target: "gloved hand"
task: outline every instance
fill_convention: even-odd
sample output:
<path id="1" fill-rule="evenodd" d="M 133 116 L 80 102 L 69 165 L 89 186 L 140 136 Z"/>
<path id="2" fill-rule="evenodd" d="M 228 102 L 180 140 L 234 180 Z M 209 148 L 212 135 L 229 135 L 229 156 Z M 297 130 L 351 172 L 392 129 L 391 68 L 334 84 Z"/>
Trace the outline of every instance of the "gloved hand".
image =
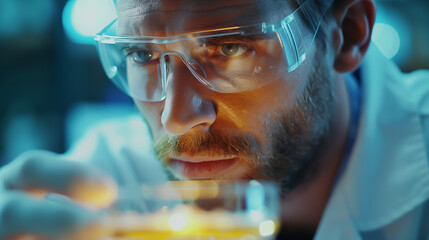
<path id="1" fill-rule="evenodd" d="M 32 151 L 22 155 L 10 164 L 0 169 L 0 240 L 33 239 L 82 239 L 98 239 L 103 233 L 102 227 L 98 227 L 96 210 L 108 206 L 116 199 L 117 187 L 112 178 L 91 166 L 81 162 L 67 161 L 52 153 L 41 151 Z"/>

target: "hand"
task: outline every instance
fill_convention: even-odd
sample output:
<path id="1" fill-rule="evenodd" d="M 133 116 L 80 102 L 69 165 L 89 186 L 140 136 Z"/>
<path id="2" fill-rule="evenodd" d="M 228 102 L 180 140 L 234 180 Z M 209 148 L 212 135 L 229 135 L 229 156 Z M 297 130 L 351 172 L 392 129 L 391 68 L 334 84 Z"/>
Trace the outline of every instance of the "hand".
<path id="1" fill-rule="evenodd" d="M 90 235 L 97 236 L 95 209 L 108 206 L 116 199 L 117 187 L 113 180 L 94 168 L 81 162 L 67 161 L 52 153 L 37 151 L 33 151 L 25 154 L 0 170 L 0 240 L 13 239 L 65 239 L 65 236 L 77 235 L 82 236 L 83 232 L 93 230 L 89 235 L 85 235 L 85 240 L 90 239 Z"/>

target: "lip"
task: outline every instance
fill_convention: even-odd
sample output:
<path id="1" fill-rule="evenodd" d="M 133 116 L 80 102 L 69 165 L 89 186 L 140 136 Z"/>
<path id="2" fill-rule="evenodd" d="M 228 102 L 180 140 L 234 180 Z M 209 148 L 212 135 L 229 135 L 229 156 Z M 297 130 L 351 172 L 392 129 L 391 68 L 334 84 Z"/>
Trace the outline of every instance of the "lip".
<path id="1" fill-rule="evenodd" d="M 234 157 L 229 158 L 222 158 L 214 159 L 216 158 L 206 159 L 202 159 L 198 160 L 194 159 L 181 159 L 173 158 L 169 160 L 169 166 L 177 173 L 188 179 L 194 180 L 207 179 L 213 178 L 227 172 L 235 166 L 238 162 L 238 158 Z"/>

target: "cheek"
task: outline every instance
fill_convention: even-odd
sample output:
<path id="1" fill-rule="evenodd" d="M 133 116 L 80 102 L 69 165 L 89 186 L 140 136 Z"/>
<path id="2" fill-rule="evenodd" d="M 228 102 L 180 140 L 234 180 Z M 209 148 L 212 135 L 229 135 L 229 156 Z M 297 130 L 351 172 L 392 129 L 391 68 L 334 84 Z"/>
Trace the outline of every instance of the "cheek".
<path id="1" fill-rule="evenodd" d="M 280 80 L 262 88 L 253 91 L 237 94 L 232 94 L 221 101 L 217 118 L 218 121 L 223 128 L 233 125 L 231 128 L 238 130 L 254 136 L 258 142 L 263 143 L 267 137 L 270 125 L 285 113 L 289 112 L 294 105 L 295 93 L 296 88 L 291 86 L 288 82 Z"/>
<path id="2" fill-rule="evenodd" d="M 221 100 L 219 107 L 219 113 L 217 117 L 219 124 L 217 125 L 223 128 L 230 127 L 231 129 L 246 133 L 255 137 L 259 144 L 263 147 L 270 141 L 269 136 L 269 131 L 275 123 L 288 114 L 296 110 L 296 101 L 302 95 L 309 78 L 309 72 L 303 65 L 301 70 L 294 71 L 294 75 L 287 79 L 278 80 L 267 86 L 248 92 L 233 94 L 226 94 Z"/>

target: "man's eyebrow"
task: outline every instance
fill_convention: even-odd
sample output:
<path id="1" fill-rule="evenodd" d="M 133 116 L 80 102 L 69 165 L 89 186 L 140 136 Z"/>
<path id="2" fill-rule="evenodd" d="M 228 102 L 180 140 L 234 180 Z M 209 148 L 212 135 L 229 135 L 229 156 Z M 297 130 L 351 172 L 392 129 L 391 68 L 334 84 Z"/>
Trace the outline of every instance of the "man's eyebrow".
<path id="1" fill-rule="evenodd" d="M 160 51 L 159 47 L 156 47 L 156 44 L 147 43 L 131 42 L 120 42 L 115 44 L 117 48 L 124 52 L 136 49 L 143 49 L 147 50 Z"/>
<path id="2" fill-rule="evenodd" d="M 259 41 L 269 40 L 278 36 L 274 33 L 270 33 L 268 34 L 262 33 L 260 34 L 238 34 L 222 36 L 204 37 L 199 37 L 179 40 L 179 42 L 184 41 L 195 41 L 204 42 L 212 44 L 224 44 L 229 42 L 234 43 L 240 42 L 245 44 L 246 42 L 251 43 Z M 131 41 L 117 42 L 115 44 L 117 48 L 124 52 L 128 52 L 134 50 L 141 49 L 155 51 L 163 51 L 162 46 L 169 43 L 158 43 L 148 42 L 143 40 L 141 41 L 137 40 Z"/>
<path id="3" fill-rule="evenodd" d="M 134 49 L 141 48 L 145 46 L 147 44 L 139 43 L 123 42 L 119 42 L 121 43 L 116 43 L 117 48 L 122 49 L 120 50 Z"/>

